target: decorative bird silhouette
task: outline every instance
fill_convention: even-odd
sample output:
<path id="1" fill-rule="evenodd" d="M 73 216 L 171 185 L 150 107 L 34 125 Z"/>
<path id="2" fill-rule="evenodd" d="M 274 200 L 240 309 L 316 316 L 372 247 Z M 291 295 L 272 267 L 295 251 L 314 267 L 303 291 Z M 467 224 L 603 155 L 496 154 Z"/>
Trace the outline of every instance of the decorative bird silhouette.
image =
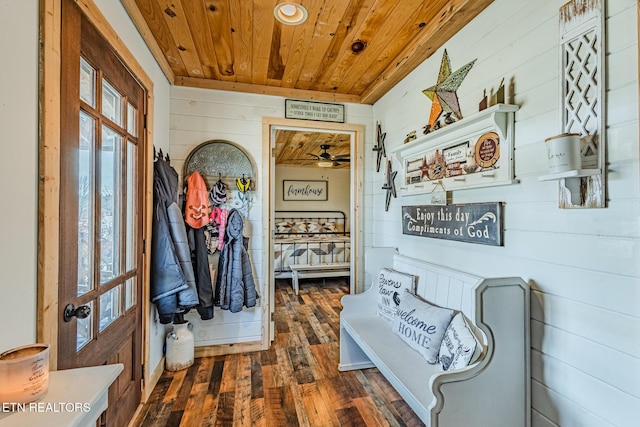
<path id="1" fill-rule="evenodd" d="M 400 296 L 398 292 L 394 292 L 393 296 L 392 297 L 394 302 L 398 307 L 400 304 Z"/>

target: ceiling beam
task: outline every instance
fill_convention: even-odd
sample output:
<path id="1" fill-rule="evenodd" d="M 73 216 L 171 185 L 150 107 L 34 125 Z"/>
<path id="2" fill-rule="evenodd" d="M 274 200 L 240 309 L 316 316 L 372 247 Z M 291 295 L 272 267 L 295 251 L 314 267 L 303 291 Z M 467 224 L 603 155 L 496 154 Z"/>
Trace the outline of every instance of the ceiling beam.
<path id="1" fill-rule="evenodd" d="M 174 83 L 177 86 L 182 86 L 198 88 L 231 91 L 276 96 L 309 100 L 332 102 L 355 103 L 361 103 L 360 96 L 356 95 L 323 92 L 317 91 L 278 87 L 272 86 L 214 80 L 198 78 L 176 76 Z"/>

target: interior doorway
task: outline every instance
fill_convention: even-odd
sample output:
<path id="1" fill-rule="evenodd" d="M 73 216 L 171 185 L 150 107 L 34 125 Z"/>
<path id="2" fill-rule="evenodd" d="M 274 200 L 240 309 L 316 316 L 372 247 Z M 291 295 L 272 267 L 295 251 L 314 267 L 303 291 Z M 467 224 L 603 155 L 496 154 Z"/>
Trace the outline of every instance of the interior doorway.
<path id="1" fill-rule="evenodd" d="M 363 272 L 360 254 L 363 246 L 363 235 L 362 228 L 363 214 L 362 210 L 363 164 L 364 125 L 317 122 L 287 119 L 264 118 L 263 123 L 263 152 L 268 153 L 268 158 L 263 160 L 263 176 L 269 178 L 263 193 L 269 195 L 268 202 L 263 205 L 263 215 L 265 227 L 264 234 L 267 238 L 263 247 L 263 259 L 269 261 L 264 263 L 266 271 L 263 277 L 269 277 L 269 313 L 272 314 L 275 306 L 274 295 L 275 284 L 274 245 L 276 230 L 276 193 L 280 196 L 283 192 L 276 191 L 276 185 L 283 184 L 275 182 L 276 136 L 278 132 L 284 130 L 293 132 L 312 133 L 321 133 L 327 135 L 339 134 L 348 136 L 349 180 L 349 203 L 347 215 L 349 223 L 344 225 L 350 231 L 350 293 L 356 293 L 362 289 Z M 274 338 L 272 315 L 264 321 L 265 330 L 269 330 L 269 342 Z M 314 160 L 313 156 L 304 156 L 307 152 L 306 147 L 300 147 L 303 156 L 297 158 Z M 327 155 L 316 159 L 318 161 L 327 160 Z M 333 160 L 337 162 L 338 157 L 334 156 Z M 324 209 L 330 209 L 325 204 Z M 331 147 L 325 150 L 330 151 Z"/>

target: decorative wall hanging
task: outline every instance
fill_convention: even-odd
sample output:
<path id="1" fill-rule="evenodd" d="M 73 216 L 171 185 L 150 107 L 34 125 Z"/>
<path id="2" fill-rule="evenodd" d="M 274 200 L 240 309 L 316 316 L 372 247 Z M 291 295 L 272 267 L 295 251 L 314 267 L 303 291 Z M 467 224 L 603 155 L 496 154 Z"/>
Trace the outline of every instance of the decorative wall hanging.
<path id="1" fill-rule="evenodd" d="M 559 208 L 601 208 L 606 206 L 606 150 L 605 85 L 606 81 L 604 59 L 606 44 L 604 26 L 604 2 L 600 0 L 573 0 L 561 7 L 559 12 L 560 36 L 560 50 L 561 102 L 560 109 L 562 113 L 561 133 L 576 133 L 581 135 L 581 162 L 578 168 L 560 173 L 543 176 L 539 180 L 559 180 Z"/>
<path id="2" fill-rule="evenodd" d="M 403 234 L 425 237 L 459 241 L 496 246 L 503 246 L 502 231 L 503 227 L 502 220 L 502 202 L 488 203 L 460 204 L 443 206 L 424 205 L 420 206 L 402 206 L 402 220 Z"/>
<path id="3" fill-rule="evenodd" d="M 405 138 L 404 141 L 405 144 L 416 139 L 417 138 L 416 131 L 414 130 L 412 131 L 410 131 Z"/>
<path id="4" fill-rule="evenodd" d="M 494 92 L 493 87 L 491 89 L 489 97 L 487 97 L 486 88 L 483 92 L 483 97 L 479 104 L 479 112 L 491 106 L 502 103 L 505 103 L 505 94 L 504 79 L 503 77 L 498 86 L 498 89 Z"/>
<path id="5" fill-rule="evenodd" d="M 299 119 L 332 122 L 344 123 L 345 117 L 343 104 L 335 104 L 311 101 L 306 101 L 290 99 L 285 99 L 285 118 Z"/>
<path id="6" fill-rule="evenodd" d="M 392 164 L 391 160 L 387 160 L 386 170 L 385 177 L 385 182 L 382 187 L 382 189 L 387 191 L 386 192 L 385 211 L 388 211 L 390 203 L 391 197 L 397 197 L 395 183 L 394 181 L 398 171 L 392 171 Z"/>
<path id="7" fill-rule="evenodd" d="M 210 191 L 212 201 L 219 207 L 238 209 L 247 218 L 249 208 L 253 201 L 253 191 L 255 187 L 256 168 L 249 154 L 236 144 L 225 140 L 211 140 L 199 145 L 191 151 L 184 164 L 183 177 L 188 177 L 193 171 L 198 171 L 205 181 Z M 224 190 L 224 201 L 222 197 L 221 190 Z M 238 186 L 239 181 L 242 185 Z"/>
<path id="8" fill-rule="evenodd" d="M 443 112 L 450 114 L 444 116 L 451 122 L 462 119 L 459 103 L 456 92 L 464 79 L 473 66 L 476 60 L 474 60 L 452 73 L 449 58 L 445 48 L 443 55 L 436 85 L 429 87 L 422 92 L 432 100 L 432 105 L 428 124 L 425 128 L 425 134 L 442 127 L 445 124 L 439 120 Z"/>
<path id="9" fill-rule="evenodd" d="M 386 150 L 384 141 L 386 137 L 386 131 L 384 134 L 382 131 L 380 122 L 378 121 L 376 125 L 376 144 L 373 148 L 373 151 L 377 153 L 376 166 L 376 172 L 379 172 L 381 163 L 381 160 L 383 156 L 386 158 Z"/>
<path id="10" fill-rule="evenodd" d="M 283 201 L 324 201 L 328 200 L 328 182 L 320 180 L 283 180 Z"/>
<path id="11" fill-rule="evenodd" d="M 437 184 L 431 192 L 431 196 L 430 203 L 432 205 L 448 205 L 451 201 L 451 193 L 447 191 L 442 181 L 443 180 L 439 180 Z"/>
<path id="12" fill-rule="evenodd" d="M 393 150 L 401 165 L 401 184 L 399 191 L 401 195 L 431 193 L 440 182 L 449 191 L 479 187 L 510 184 L 515 183 L 513 164 L 514 114 L 518 109 L 518 105 L 498 104 L 427 135 L 423 136 L 408 144 L 404 144 Z"/>
<path id="13" fill-rule="evenodd" d="M 239 146 L 229 141 L 223 140 L 212 140 L 201 144 L 192 150 L 185 161 L 183 178 L 189 176 L 192 172 L 196 170 L 203 176 L 209 188 L 219 179 L 223 181 L 228 187 L 235 186 L 235 180 L 242 177 L 249 178 L 254 186 L 255 184 L 255 168 L 252 161 L 247 153 Z"/>

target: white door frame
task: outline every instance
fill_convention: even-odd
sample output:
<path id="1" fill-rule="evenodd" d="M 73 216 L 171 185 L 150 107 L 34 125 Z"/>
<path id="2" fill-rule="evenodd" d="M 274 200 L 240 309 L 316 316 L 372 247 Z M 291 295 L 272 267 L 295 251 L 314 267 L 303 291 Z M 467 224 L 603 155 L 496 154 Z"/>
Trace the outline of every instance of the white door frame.
<path id="1" fill-rule="evenodd" d="M 262 257 L 263 261 L 261 277 L 268 277 L 268 311 L 263 313 L 263 331 L 262 342 L 262 346 L 265 350 L 274 337 L 272 314 L 275 308 L 274 293 L 273 245 L 274 229 L 273 219 L 275 208 L 275 185 L 273 148 L 275 144 L 275 132 L 279 129 L 313 131 L 334 131 L 351 135 L 350 189 L 351 187 L 350 201 L 351 263 L 351 293 L 360 292 L 363 288 L 363 268 L 361 252 L 363 248 L 364 235 L 363 194 L 364 158 L 363 154 L 365 126 L 357 124 L 320 122 L 292 119 L 274 118 L 264 117 L 262 134 L 263 138 L 262 180 L 263 204 Z"/>

